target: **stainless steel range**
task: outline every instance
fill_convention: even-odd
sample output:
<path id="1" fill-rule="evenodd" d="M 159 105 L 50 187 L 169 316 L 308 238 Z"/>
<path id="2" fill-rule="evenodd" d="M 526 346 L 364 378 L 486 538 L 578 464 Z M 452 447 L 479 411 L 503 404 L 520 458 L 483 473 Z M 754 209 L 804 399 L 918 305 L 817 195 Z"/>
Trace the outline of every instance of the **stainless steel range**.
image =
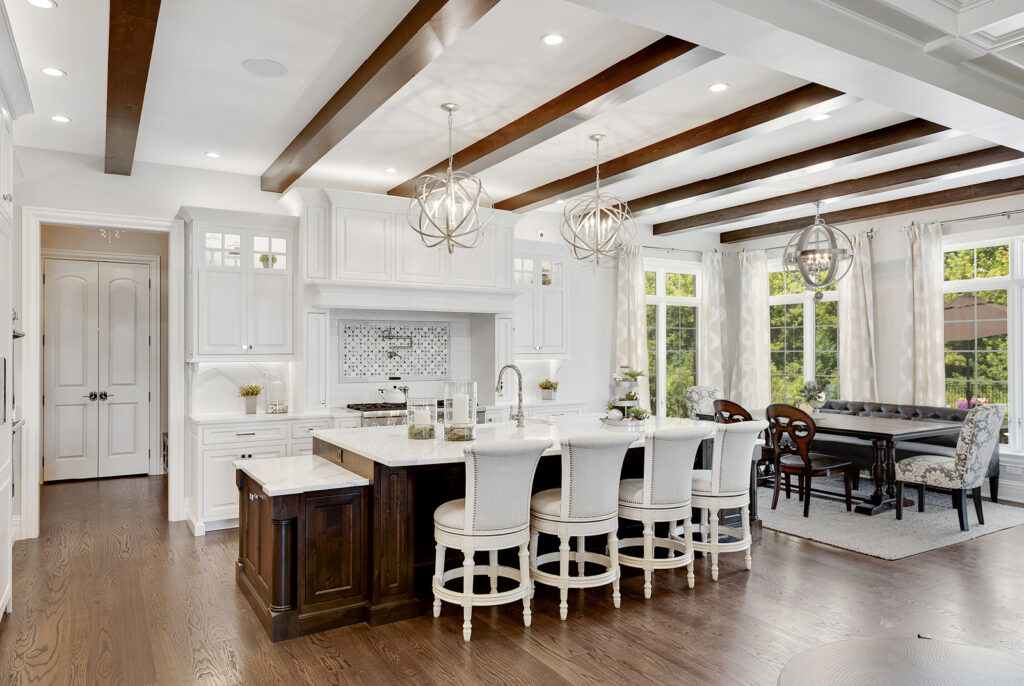
<path id="1" fill-rule="evenodd" d="M 360 427 L 377 426 L 390 426 L 406 424 L 406 403 L 356 403 L 347 405 L 347 408 L 360 413 Z"/>

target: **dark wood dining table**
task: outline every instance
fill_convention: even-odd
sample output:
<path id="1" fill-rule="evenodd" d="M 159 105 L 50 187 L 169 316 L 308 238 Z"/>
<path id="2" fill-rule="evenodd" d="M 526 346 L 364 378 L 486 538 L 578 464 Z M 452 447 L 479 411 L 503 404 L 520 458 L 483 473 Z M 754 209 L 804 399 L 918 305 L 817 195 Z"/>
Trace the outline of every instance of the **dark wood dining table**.
<path id="1" fill-rule="evenodd" d="M 874 447 L 874 460 L 872 470 L 875 487 L 873 494 L 856 506 L 855 511 L 862 514 L 875 515 L 894 508 L 896 503 L 895 482 L 895 441 L 911 441 L 945 435 L 959 433 L 961 426 L 960 422 L 922 421 L 819 412 L 813 416 L 817 435 L 836 435 L 856 438 L 870 441 Z M 905 500 L 905 506 L 914 503 Z"/>

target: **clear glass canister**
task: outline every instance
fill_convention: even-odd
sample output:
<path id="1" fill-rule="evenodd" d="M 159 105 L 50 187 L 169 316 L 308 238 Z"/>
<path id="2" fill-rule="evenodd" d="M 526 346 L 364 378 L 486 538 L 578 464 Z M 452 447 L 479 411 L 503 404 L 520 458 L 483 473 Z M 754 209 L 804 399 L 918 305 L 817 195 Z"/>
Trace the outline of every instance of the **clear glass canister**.
<path id="1" fill-rule="evenodd" d="M 444 384 L 444 436 L 447 441 L 470 441 L 475 439 L 477 404 L 477 386 L 475 382 L 450 381 Z"/>
<path id="2" fill-rule="evenodd" d="M 435 425 L 437 413 L 437 403 L 435 398 L 408 399 L 407 406 L 407 416 L 408 438 L 413 439 L 433 439 L 435 435 Z"/>

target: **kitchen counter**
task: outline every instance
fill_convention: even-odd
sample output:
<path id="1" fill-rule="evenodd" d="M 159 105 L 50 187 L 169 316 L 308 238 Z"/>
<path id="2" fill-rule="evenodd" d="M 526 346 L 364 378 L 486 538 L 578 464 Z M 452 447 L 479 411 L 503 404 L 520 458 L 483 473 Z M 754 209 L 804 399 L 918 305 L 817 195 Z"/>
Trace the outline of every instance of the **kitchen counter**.
<path id="1" fill-rule="evenodd" d="M 387 467 L 410 467 L 464 462 L 464 450 L 472 445 L 505 441 L 537 439 L 551 441 L 551 447 L 543 454 L 548 455 L 560 454 L 560 443 L 565 439 L 590 433 L 615 432 L 636 433 L 636 439 L 631 447 L 643 447 L 645 434 L 659 429 L 707 424 L 710 433 L 714 423 L 676 418 L 651 418 L 643 428 L 606 427 L 600 420 L 600 413 L 569 416 L 527 419 L 525 427 L 519 429 L 513 421 L 477 425 L 476 441 L 458 442 L 446 441 L 443 437 L 443 428 L 438 424 L 434 439 L 426 440 L 408 439 L 406 426 L 390 426 L 319 430 L 312 432 L 314 438 Z"/>
<path id="2" fill-rule="evenodd" d="M 259 412 L 255 414 L 237 413 L 190 415 L 188 419 L 197 424 L 207 425 L 245 422 L 253 422 L 322 419 L 331 419 L 336 413 L 320 410 L 321 411 L 309 412 L 270 414 Z"/>
<path id="3" fill-rule="evenodd" d="M 258 483 L 266 495 L 272 497 L 293 494 L 369 485 L 371 480 L 360 476 L 329 461 L 314 455 L 304 455 L 275 458 L 234 460 L 234 467 L 243 472 Z"/>

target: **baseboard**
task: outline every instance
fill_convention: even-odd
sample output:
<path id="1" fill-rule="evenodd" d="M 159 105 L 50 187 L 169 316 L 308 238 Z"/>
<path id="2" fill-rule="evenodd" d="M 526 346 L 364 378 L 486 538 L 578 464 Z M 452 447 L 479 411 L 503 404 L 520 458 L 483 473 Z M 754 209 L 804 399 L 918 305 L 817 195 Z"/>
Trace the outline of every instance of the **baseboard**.
<path id="1" fill-rule="evenodd" d="M 14 541 L 21 540 L 21 515 L 14 515 L 11 519 L 12 542 Z"/>
<path id="2" fill-rule="evenodd" d="M 194 536 L 205 536 L 206 529 L 203 523 L 199 521 L 195 505 L 191 500 L 186 498 L 185 509 L 185 519 Z"/>
<path id="3" fill-rule="evenodd" d="M 1015 481 L 1008 481 L 1004 473 L 999 482 L 998 494 L 999 502 L 1007 502 L 1019 504 L 1024 504 L 1024 483 Z M 984 497 L 989 498 L 989 493 L 988 482 L 987 479 L 982 489 Z"/>
<path id="4" fill-rule="evenodd" d="M 238 528 L 238 519 L 234 519 L 211 521 L 207 521 L 202 524 L 207 532 L 234 528 Z"/>

